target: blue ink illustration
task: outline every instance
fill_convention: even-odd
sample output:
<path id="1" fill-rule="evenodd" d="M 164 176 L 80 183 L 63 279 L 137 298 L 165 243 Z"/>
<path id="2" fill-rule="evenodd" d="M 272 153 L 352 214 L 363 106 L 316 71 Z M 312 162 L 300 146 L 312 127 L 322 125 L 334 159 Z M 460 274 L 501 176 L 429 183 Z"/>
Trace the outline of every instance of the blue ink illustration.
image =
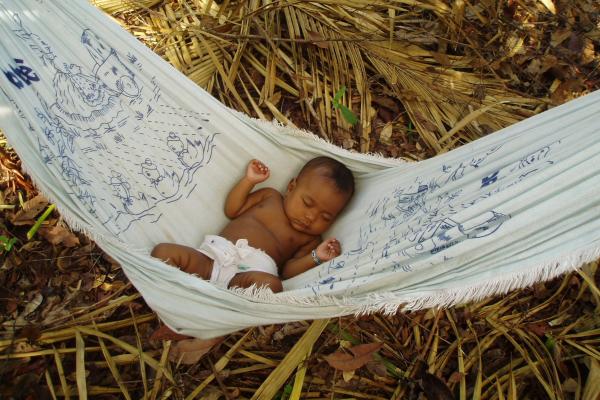
<path id="1" fill-rule="evenodd" d="M 22 89 L 25 87 L 30 85 L 34 82 L 38 82 L 40 79 L 38 75 L 34 72 L 32 68 L 28 67 L 22 59 L 16 58 L 14 60 L 16 66 L 9 65 L 7 70 L 2 69 L 2 71 L 11 84 L 15 85 L 18 89 Z"/>
<path id="2" fill-rule="evenodd" d="M 117 236 L 126 231 L 138 220 L 157 221 L 161 214 L 157 209 L 158 204 L 175 202 L 189 195 L 198 186 L 194 179 L 200 169 L 207 166 L 212 160 L 218 134 L 212 126 L 210 113 L 175 107 L 162 100 L 162 88 L 155 77 L 147 78 L 138 73 L 145 67 L 138 56 L 131 51 L 122 54 L 104 38 L 102 33 L 89 29 L 81 29 L 80 44 L 87 57 L 70 59 L 56 52 L 46 40 L 23 23 L 21 15 L 4 10 L 12 16 L 12 31 L 38 58 L 45 71 L 34 71 L 21 56 L 15 54 L 8 70 L 2 66 L 3 76 L 19 90 L 29 86 L 40 102 L 35 107 L 37 122 L 44 135 L 37 140 L 43 162 L 57 169 L 70 189 L 70 195 L 79 199 L 89 213 Z M 48 77 L 43 92 L 38 92 L 34 83 L 40 81 L 40 76 Z M 111 206 L 97 209 L 98 199 Z M 140 146 L 151 148 L 148 152 L 139 151 Z M 143 153 L 152 154 L 154 158 L 146 158 Z M 131 135 L 123 135 L 121 131 L 130 131 Z M 18 116 L 27 121 L 21 111 Z M 10 102 L 8 93 L 2 90 Z"/>
<path id="3" fill-rule="evenodd" d="M 500 171 L 497 171 L 492 174 L 483 178 L 482 181 L 481 186 L 482 188 L 496 182 L 498 177 L 498 172 Z"/>
<path id="4" fill-rule="evenodd" d="M 364 214 L 368 222 L 358 227 L 355 242 L 350 244 L 342 259 L 321 267 L 313 291 L 319 294 L 335 282 L 330 275 L 335 265 L 344 264 L 336 276 L 340 274 L 353 285 L 346 293 L 353 293 L 367 277 L 375 272 L 375 264 L 387 264 L 386 270 L 396 273 L 405 274 L 439 263 L 451 262 L 454 256 L 450 249 L 462 243 L 493 237 L 512 216 L 501 210 L 501 206 L 481 210 L 475 215 L 466 211 L 472 206 L 519 183 L 554 163 L 550 158 L 551 149 L 561 142 L 557 141 L 533 151 L 524 152 L 523 158 L 499 169 L 488 166 L 501 146 L 495 145 L 465 160 L 441 165 L 439 171 L 427 177 L 414 176 L 412 184 L 404 184 L 388 189 L 366 207 Z M 368 259 L 369 268 L 361 268 Z"/>

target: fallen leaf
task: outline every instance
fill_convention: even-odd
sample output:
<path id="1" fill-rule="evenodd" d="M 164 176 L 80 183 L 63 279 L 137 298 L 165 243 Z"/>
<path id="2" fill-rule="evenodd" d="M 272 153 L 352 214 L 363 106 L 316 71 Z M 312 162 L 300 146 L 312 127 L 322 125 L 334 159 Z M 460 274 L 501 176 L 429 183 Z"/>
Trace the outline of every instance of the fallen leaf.
<path id="1" fill-rule="evenodd" d="M 315 31 L 309 30 L 307 33 L 309 40 L 313 41 L 314 45 L 320 48 L 325 49 L 329 48 L 329 43 L 323 40 L 325 40 L 325 39 L 320 33 Z"/>
<path id="2" fill-rule="evenodd" d="M 339 350 L 324 357 L 330 366 L 341 371 L 353 371 L 361 367 L 373 359 L 373 354 L 381 348 L 383 344 L 381 343 L 371 343 L 369 344 L 364 344 L 355 346 L 349 349 L 352 354 L 349 354 Z"/>
<path id="3" fill-rule="evenodd" d="M 526 329 L 540 337 L 544 337 L 546 333 L 550 330 L 550 328 L 548 324 L 544 322 L 541 322 L 537 323 L 526 324 Z"/>
<path id="4" fill-rule="evenodd" d="M 36 351 L 40 349 L 40 347 L 35 345 L 33 345 L 23 341 L 20 341 L 15 344 L 14 348 L 14 352 L 17 353 L 23 353 Z"/>
<path id="5" fill-rule="evenodd" d="M 560 83 L 552 93 L 550 97 L 554 104 L 558 105 L 562 104 L 571 99 L 575 97 L 575 93 L 579 91 L 582 87 L 582 84 L 579 79 L 569 79 L 561 83 Z"/>
<path id="6" fill-rule="evenodd" d="M 394 112 L 399 114 L 400 110 L 395 100 L 389 97 L 379 96 L 374 96 L 372 100 L 372 102 L 373 102 Z"/>
<path id="7" fill-rule="evenodd" d="M 379 137 L 380 141 L 385 144 L 391 144 L 391 138 L 393 131 L 393 125 L 391 122 L 387 122 L 381 131 Z"/>
<path id="8" fill-rule="evenodd" d="M 593 41 L 588 38 L 583 38 L 583 44 L 581 52 L 581 60 L 584 65 L 592 62 L 596 60 L 595 47 Z"/>
<path id="9" fill-rule="evenodd" d="M 350 350 L 356 357 L 361 357 L 367 355 L 371 355 L 379 350 L 380 350 L 383 345 L 383 343 L 379 342 L 375 342 L 373 343 L 363 344 L 352 347 Z"/>
<path id="10" fill-rule="evenodd" d="M 66 247 L 72 247 L 76 246 L 80 244 L 79 238 L 68 229 L 62 226 L 57 225 L 49 228 L 43 228 L 38 231 L 48 242 L 54 245 L 62 244 Z"/>
<path id="11" fill-rule="evenodd" d="M 524 38 L 520 37 L 516 33 L 511 33 L 507 39 L 505 44 L 505 48 L 507 52 L 506 57 L 509 58 L 514 56 L 522 52 L 523 48 Z"/>
<path id="12" fill-rule="evenodd" d="M 187 339 L 181 340 L 171 346 L 168 357 L 171 362 L 179 362 L 183 364 L 196 364 L 205 354 L 209 352 L 214 345 L 221 343 L 224 339 L 224 337 L 216 337 L 218 338 L 206 339 Z"/>
<path id="13" fill-rule="evenodd" d="M 578 390 L 579 390 L 579 386 L 578 382 L 574 379 L 572 378 L 568 378 L 561 384 L 562 388 L 563 391 L 567 392 L 574 393 Z"/>
<path id="14" fill-rule="evenodd" d="M 456 371 L 452 373 L 448 379 L 448 383 L 457 383 L 465 376 L 464 374 L 457 371 Z"/>
<path id="15" fill-rule="evenodd" d="M 552 0 L 540 0 L 540 1 L 552 14 L 556 14 L 556 8 Z"/>
<path id="16" fill-rule="evenodd" d="M 414 112 L 415 122 L 417 123 L 423 128 L 431 132 L 437 132 L 438 130 L 436 126 L 436 125 L 431 122 L 420 113 L 418 112 Z"/>
<path id="17" fill-rule="evenodd" d="M 345 149 L 351 149 L 355 146 L 357 142 L 354 140 L 350 138 L 345 138 L 344 140 L 343 138 L 342 147 Z"/>
<path id="18" fill-rule="evenodd" d="M 165 325 L 164 325 L 152 333 L 149 340 L 175 340 L 190 339 L 190 336 L 180 334 L 175 332 Z"/>
<path id="19" fill-rule="evenodd" d="M 421 376 L 421 385 L 424 392 L 428 400 L 453 400 L 454 396 L 448 387 L 441 379 L 436 376 L 426 372 Z"/>
<path id="20" fill-rule="evenodd" d="M 27 325 L 19 332 L 18 337 L 19 338 L 27 338 L 29 342 L 33 342 L 35 341 L 39 338 L 41 334 L 41 330 L 39 326 L 37 325 Z"/>
<path id="21" fill-rule="evenodd" d="M 43 300 L 43 296 L 41 293 L 37 293 L 31 301 L 27 303 L 27 304 L 21 315 L 23 317 L 24 317 L 30 314 L 38 308 L 41 304 Z"/>
<path id="22" fill-rule="evenodd" d="M 10 222 L 14 225 L 30 225 L 35 222 L 34 218 L 48 205 L 48 201 L 41 195 L 37 195 L 24 203 L 23 208 L 10 217 Z"/>
<path id="23" fill-rule="evenodd" d="M 367 370 L 373 374 L 373 375 L 382 377 L 387 376 L 387 368 L 383 362 L 379 361 L 371 361 L 366 364 L 366 366 Z"/>
<path id="24" fill-rule="evenodd" d="M 551 34 L 551 39 L 550 43 L 552 47 L 556 47 L 558 46 L 565 40 L 571 36 L 571 31 L 568 27 L 563 29 L 558 29 Z"/>
<path id="25" fill-rule="evenodd" d="M 350 370 L 352 371 L 343 371 L 342 374 L 343 379 L 345 382 L 349 382 L 354 376 L 355 374 L 355 370 Z"/>

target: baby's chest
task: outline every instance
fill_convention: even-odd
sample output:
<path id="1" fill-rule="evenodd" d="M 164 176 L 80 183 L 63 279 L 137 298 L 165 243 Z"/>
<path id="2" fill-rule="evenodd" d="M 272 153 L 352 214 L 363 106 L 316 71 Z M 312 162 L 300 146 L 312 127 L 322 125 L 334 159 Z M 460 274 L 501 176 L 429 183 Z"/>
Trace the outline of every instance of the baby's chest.
<path id="1" fill-rule="evenodd" d="M 305 243 L 307 239 L 304 235 L 292 228 L 282 208 L 264 206 L 259 204 L 255 208 L 253 217 L 260 222 L 275 240 L 278 246 L 283 253 L 293 253 Z"/>

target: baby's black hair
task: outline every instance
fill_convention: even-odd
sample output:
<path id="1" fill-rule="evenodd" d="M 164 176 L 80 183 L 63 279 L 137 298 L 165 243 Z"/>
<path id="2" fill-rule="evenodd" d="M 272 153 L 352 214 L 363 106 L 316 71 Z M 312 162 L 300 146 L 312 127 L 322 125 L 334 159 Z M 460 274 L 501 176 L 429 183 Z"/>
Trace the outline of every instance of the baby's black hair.
<path id="1" fill-rule="evenodd" d="M 325 156 L 320 156 L 309 161 L 303 166 L 298 175 L 299 178 L 303 173 L 313 169 L 320 168 L 324 168 L 324 173 L 323 175 L 333 180 L 339 190 L 352 196 L 354 193 L 355 187 L 353 174 L 344 164 L 332 158 Z"/>

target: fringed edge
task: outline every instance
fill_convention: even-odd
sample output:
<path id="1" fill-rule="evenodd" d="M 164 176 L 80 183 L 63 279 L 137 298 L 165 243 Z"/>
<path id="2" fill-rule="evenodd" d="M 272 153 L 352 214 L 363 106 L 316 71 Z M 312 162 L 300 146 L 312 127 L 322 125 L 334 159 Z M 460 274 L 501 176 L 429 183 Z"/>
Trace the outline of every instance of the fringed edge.
<path id="1" fill-rule="evenodd" d="M 600 256 L 600 247 L 596 244 L 567 255 L 563 255 L 557 260 L 550 261 L 531 268 L 529 271 L 513 273 L 508 277 L 496 279 L 481 284 L 444 289 L 434 293 L 422 296 L 412 296 L 400 297 L 402 311 L 410 311 L 435 307 L 448 307 L 463 303 L 477 301 L 490 296 L 505 294 L 511 291 L 527 287 L 537 283 L 550 280 L 568 272 L 576 271 L 588 263 L 598 260 Z"/>
<path id="2" fill-rule="evenodd" d="M 479 284 L 436 290 L 430 293 L 421 295 L 404 295 L 394 292 L 371 293 L 361 298 L 354 298 L 345 296 L 339 297 L 331 295 L 307 296 L 299 296 L 291 292 L 273 293 L 270 289 L 263 287 L 238 288 L 230 289 L 234 294 L 252 301 L 309 307 L 339 307 L 340 311 L 329 315 L 318 315 L 322 317 L 330 317 L 353 314 L 358 316 L 381 312 L 385 315 L 392 315 L 400 311 L 415 311 L 427 308 L 445 308 L 469 302 L 478 301 L 491 296 L 504 294 L 514 290 L 524 288 L 539 282 L 547 281 L 565 273 L 580 269 L 584 264 L 600 259 L 600 247 L 596 245 L 581 250 L 571 255 L 563 256 L 557 261 L 551 261 L 532 268 L 525 272 L 512 273 L 508 277 L 496 279 Z"/>

